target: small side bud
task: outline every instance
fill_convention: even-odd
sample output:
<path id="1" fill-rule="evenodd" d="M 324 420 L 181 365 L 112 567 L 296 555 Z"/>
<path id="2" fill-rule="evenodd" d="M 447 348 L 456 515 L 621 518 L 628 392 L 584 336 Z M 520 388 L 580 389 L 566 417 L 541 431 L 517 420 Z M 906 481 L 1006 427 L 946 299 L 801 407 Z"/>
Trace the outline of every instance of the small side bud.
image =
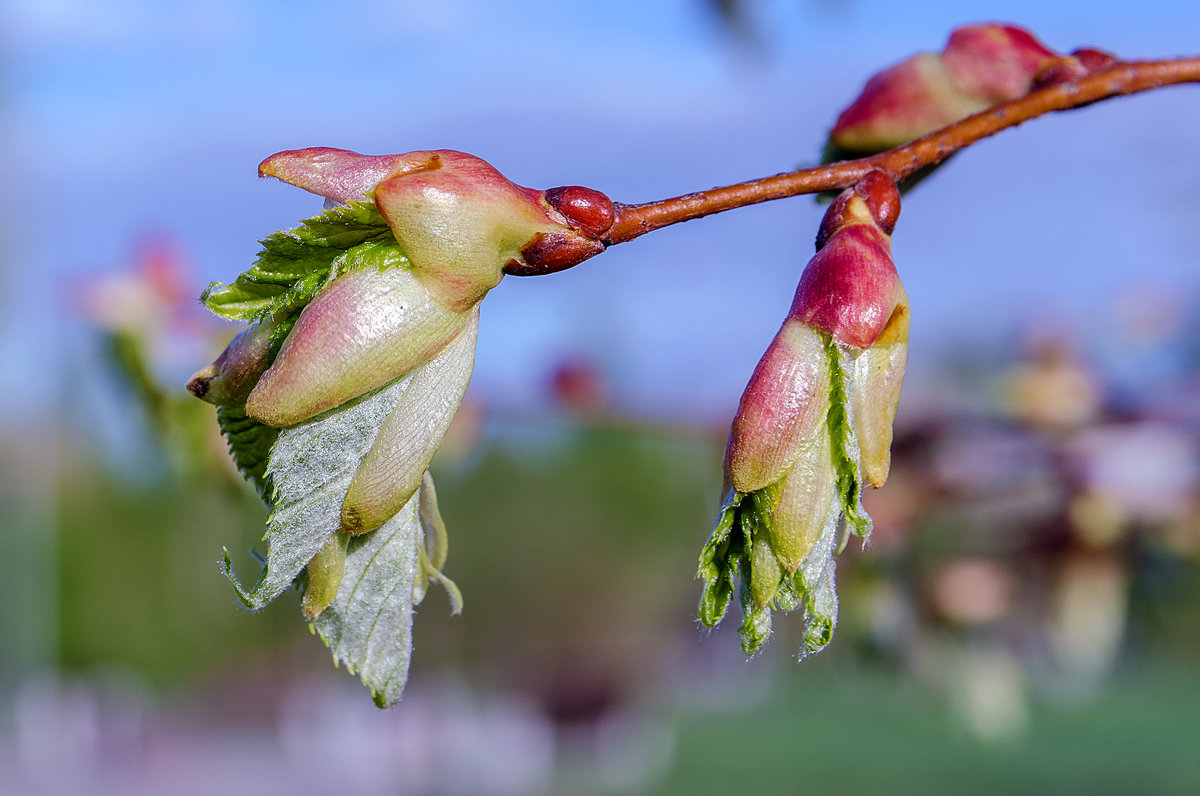
<path id="1" fill-rule="evenodd" d="M 598 241 L 573 234 L 555 233 L 538 233 L 529 244 L 521 250 L 521 258 L 509 260 L 504 269 L 504 273 L 516 276 L 535 276 L 558 272 L 574 266 L 604 251 L 606 246 Z"/>
<path id="2" fill-rule="evenodd" d="M 306 567 L 307 583 L 301 602 L 302 615 L 309 621 L 315 620 L 334 600 L 343 580 L 349 536 L 339 532 L 334 534 L 309 562 Z"/>
<path id="3" fill-rule="evenodd" d="M 1084 68 L 1089 75 L 1112 67 L 1118 60 L 1114 54 L 1094 48 L 1079 48 L 1072 52 L 1071 56 L 1077 60 Z"/>
<path id="4" fill-rule="evenodd" d="M 891 236 L 900 215 L 900 193 L 894 180 L 883 171 L 871 171 L 854 186 L 854 193 L 863 199 L 875 223 L 884 234 Z"/>
<path id="5" fill-rule="evenodd" d="M 189 392 L 198 398 L 217 405 L 239 405 L 243 403 L 268 365 L 271 344 L 277 325 L 273 320 L 268 318 L 254 324 L 237 334 L 215 361 L 193 375 L 186 385 Z"/>
<path id="6" fill-rule="evenodd" d="M 546 201 L 566 218 L 573 228 L 593 239 L 598 238 L 610 229 L 614 221 L 615 211 L 613 203 L 608 196 L 597 190 L 580 186 L 565 186 L 550 189 L 545 192 Z"/>
<path id="7" fill-rule="evenodd" d="M 1042 67 L 1034 77 L 1032 88 L 1039 89 L 1084 77 L 1111 67 L 1118 60 L 1111 54 L 1094 48 L 1083 48 L 1074 51 L 1071 55 L 1055 59 Z"/>

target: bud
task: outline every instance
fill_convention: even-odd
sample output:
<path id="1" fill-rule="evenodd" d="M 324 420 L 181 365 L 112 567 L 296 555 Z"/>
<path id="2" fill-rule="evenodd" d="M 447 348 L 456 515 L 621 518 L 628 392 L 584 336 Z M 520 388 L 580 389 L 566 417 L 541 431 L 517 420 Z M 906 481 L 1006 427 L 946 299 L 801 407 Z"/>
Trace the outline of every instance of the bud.
<path id="1" fill-rule="evenodd" d="M 279 427 L 294 425 L 389 383 L 430 360 L 464 329 L 472 314 L 453 311 L 433 298 L 411 269 L 390 267 L 379 270 L 368 268 L 352 271 L 337 279 L 304 308 L 271 367 L 264 372 L 246 401 L 246 414 L 264 424 Z"/>
<path id="2" fill-rule="evenodd" d="M 214 362 L 194 374 L 186 385 L 189 392 L 201 399 L 219 406 L 228 405 L 239 405 L 244 401 L 268 365 L 271 347 L 278 325 L 273 318 L 267 318 L 253 324 L 237 334 Z"/>
<path id="3" fill-rule="evenodd" d="M 899 212 L 899 196 L 894 183 L 882 172 L 873 172 L 856 186 L 843 192 L 828 210 L 817 238 L 818 250 L 803 272 L 789 314 L 751 377 L 732 427 L 724 461 L 728 490 L 714 533 L 701 556 L 700 576 L 707 582 L 699 615 L 710 626 L 719 621 L 732 594 L 731 579 L 736 571 L 742 577 L 743 649 L 752 654 L 768 639 L 772 609 L 789 610 L 803 603 L 809 618 L 805 651 L 814 652 L 827 644 L 836 619 L 836 598 L 833 588 L 833 557 L 842 549 L 848 529 L 866 539 L 871 525 L 859 502 L 863 484 L 881 487 L 889 472 L 892 429 L 906 360 L 909 308 L 891 256 L 890 236 Z"/>
<path id="4" fill-rule="evenodd" d="M 339 532 L 331 536 L 326 543 L 308 563 L 306 567 L 307 581 L 301 603 L 302 613 L 305 618 L 310 621 L 314 620 L 332 603 L 343 580 L 349 535 Z"/>
<path id="5" fill-rule="evenodd" d="M 540 191 L 515 185 L 483 159 L 453 150 L 418 151 L 401 155 L 367 156 L 327 147 L 276 153 L 259 166 L 260 175 L 273 176 L 338 202 L 364 198 L 373 191 L 375 204 L 414 267 L 414 272 L 433 296 L 447 307 L 462 312 L 471 308 L 501 279 L 507 268 L 539 273 L 565 266 L 560 260 L 573 258 L 575 263 L 604 249 L 593 230 L 600 226 L 605 201 L 611 215 L 611 202 L 596 191 L 602 202 L 590 196 L 588 206 L 580 210 L 577 196 L 570 207 L 577 219 L 564 214 Z M 546 258 L 553 262 L 549 268 L 539 267 Z"/>
<path id="6" fill-rule="evenodd" d="M 825 423 L 830 385 L 830 370 L 826 361 L 826 345 L 819 332 L 789 315 L 757 366 L 743 395 L 732 428 L 726 452 L 726 472 L 732 486 L 739 492 L 748 493 L 759 490 L 777 481 L 792 469 L 801 448 Z"/>
<path id="7" fill-rule="evenodd" d="M 1018 98 L 1029 92 L 1039 71 L 1061 58 L 1042 44 L 1028 31 L 1011 25 L 985 24 L 955 29 L 941 54 L 918 54 L 872 77 L 856 100 L 841 113 L 829 137 L 833 149 L 856 155 L 871 154 L 903 144 L 1001 102 Z"/>

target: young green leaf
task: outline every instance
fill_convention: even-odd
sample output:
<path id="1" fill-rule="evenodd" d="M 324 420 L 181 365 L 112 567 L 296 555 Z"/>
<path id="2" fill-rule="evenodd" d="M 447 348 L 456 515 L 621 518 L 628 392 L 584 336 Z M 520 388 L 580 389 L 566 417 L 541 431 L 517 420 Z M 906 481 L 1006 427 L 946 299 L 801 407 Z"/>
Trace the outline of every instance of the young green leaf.
<path id="1" fill-rule="evenodd" d="M 267 464 L 270 451 L 279 434 L 279 430 L 260 423 L 248 417 L 240 406 L 218 406 L 216 411 L 219 427 L 226 439 L 232 459 L 243 476 L 250 481 L 264 501 L 269 503 L 271 490 L 267 472 Z"/>
<path id="2" fill-rule="evenodd" d="M 831 399 L 828 420 L 833 440 L 833 452 L 838 475 L 838 485 L 842 508 L 851 531 L 863 540 L 868 539 L 873 529 L 872 519 L 862 506 L 862 497 L 865 481 L 863 476 L 861 450 L 850 414 L 853 406 L 848 399 L 847 383 L 854 373 L 853 357 L 859 355 L 852 348 L 838 343 L 830 337 L 826 337 L 825 342 L 831 373 Z"/>
<path id="3" fill-rule="evenodd" d="M 408 261 L 373 202 L 354 201 L 325 211 L 301 222 L 296 229 L 271 234 L 261 241 L 262 248 L 254 264 L 231 284 L 211 283 L 200 299 L 213 314 L 229 319 L 252 321 L 280 311 L 291 312 L 302 308 L 323 287 L 343 273 L 369 265 L 380 267 L 408 267 Z"/>

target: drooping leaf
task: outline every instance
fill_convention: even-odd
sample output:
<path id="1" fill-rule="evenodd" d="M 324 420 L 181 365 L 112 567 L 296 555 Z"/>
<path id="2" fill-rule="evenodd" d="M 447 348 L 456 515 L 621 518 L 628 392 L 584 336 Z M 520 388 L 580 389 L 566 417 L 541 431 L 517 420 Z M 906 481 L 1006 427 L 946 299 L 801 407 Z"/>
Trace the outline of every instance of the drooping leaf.
<path id="1" fill-rule="evenodd" d="M 442 571 L 448 556 L 449 546 L 448 533 L 437 502 L 436 491 L 431 475 L 426 470 L 419 492 L 419 517 L 425 542 L 418 549 L 422 574 L 417 577 L 413 593 L 414 604 L 421 604 L 426 594 L 430 582 L 440 583 L 446 591 L 449 599 L 452 615 L 460 614 L 463 609 L 463 596 L 456 583 L 445 575 Z"/>
<path id="2" fill-rule="evenodd" d="M 271 511 L 267 522 L 268 562 L 254 588 L 247 592 L 233 575 L 227 557 L 225 570 L 243 603 L 253 609 L 261 608 L 287 589 L 311 559 L 340 527 L 343 498 L 363 459 L 374 443 L 383 422 L 396 406 L 412 381 L 409 376 L 367 396 L 306 422 L 281 430 L 272 449 L 266 471 L 272 483 Z"/>
<path id="3" fill-rule="evenodd" d="M 377 706 L 390 707 L 399 700 L 407 679 L 412 647 L 411 635 L 415 585 L 419 570 L 419 549 L 424 543 L 424 532 L 418 515 L 420 498 L 419 492 L 391 519 L 376 531 L 352 538 L 348 546 L 342 584 L 332 604 L 311 624 L 338 661 L 343 663 L 369 687 Z"/>
<path id="4" fill-rule="evenodd" d="M 369 265 L 380 267 L 408 266 L 408 261 L 373 202 L 355 202 L 327 210 L 301 222 L 296 229 L 273 233 L 261 241 L 262 248 L 254 264 L 229 284 L 211 283 L 200 298 L 213 314 L 229 319 L 253 321 L 273 313 L 287 313 L 302 308 L 323 287 L 343 273 Z"/>

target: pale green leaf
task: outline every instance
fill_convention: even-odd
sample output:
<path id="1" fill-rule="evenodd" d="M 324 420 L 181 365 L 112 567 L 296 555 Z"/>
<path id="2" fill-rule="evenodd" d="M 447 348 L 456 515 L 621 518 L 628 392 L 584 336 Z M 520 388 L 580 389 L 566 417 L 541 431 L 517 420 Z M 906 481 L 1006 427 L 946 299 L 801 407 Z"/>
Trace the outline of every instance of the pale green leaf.
<path id="1" fill-rule="evenodd" d="M 392 519 L 376 531 L 352 538 L 348 548 L 342 584 L 333 602 L 312 624 L 338 661 L 343 663 L 369 687 L 378 706 L 389 707 L 399 701 L 406 681 L 412 650 L 411 634 L 415 583 L 419 572 L 419 549 L 424 543 L 424 533 L 418 514 L 420 495 L 416 494 Z"/>
<path id="2" fill-rule="evenodd" d="M 837 623 L 838 605 L 835 576 L 836 557 L 839 552 L 846 522 L 846 516 L 836 502 L 831 507 L 821 535 L 813 549 L 805 558 L 796 574 L 797 591 L 801 593 L 806 613 L 804 637 L 804 648 L 799 655 L 800 659 L 820 651 L 830 642 Z"/>
<path id="3" fill-rule="evenodd" d="M 260 609 L 289 587 L 310 560 L 340 526 L 342 501 L 359 466 L 376 439 L 380 426 L 400 401 L 411 381 L 411 375 L 374 393 L 303 423 L 282 430 L 271 451 L 267 473 L 273 485 L 272 507 L 268 520 L 266 536 L 268 547 L 267 565 L 255 587 L 249 591 L 242 588 L 226 564 L 226 572 L 243 602 L 250 608 Z"/>
<path id="4" fill-rule="evenodd" d="M 745 553 L 743 532 L 737 522 L 739 505 L 744 496 L 730 487 L 722 506 L 715 526 L 701 552 L 697 577 L 704 581 L 698 612 L 701 623 L 707 627 L 714 627 L 723 619 L 732 596 L 740 562 Z"/>

